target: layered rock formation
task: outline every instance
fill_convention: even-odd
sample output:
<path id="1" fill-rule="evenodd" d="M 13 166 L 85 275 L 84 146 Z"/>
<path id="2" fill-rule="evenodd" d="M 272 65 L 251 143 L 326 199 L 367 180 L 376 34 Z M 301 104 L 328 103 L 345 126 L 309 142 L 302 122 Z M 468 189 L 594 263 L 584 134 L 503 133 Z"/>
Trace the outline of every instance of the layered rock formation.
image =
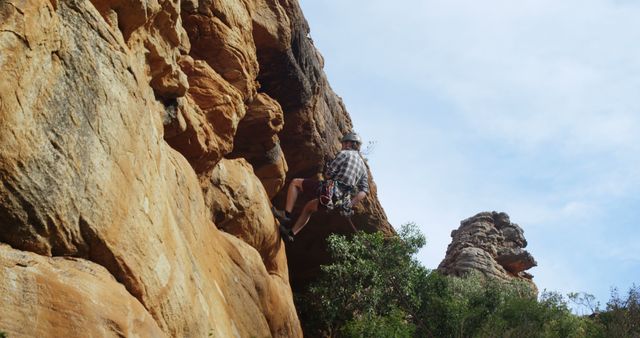
<path id="1" fill-rule="evenodd" d="M 160 337 L 164 335 L 156 322 L 137 299 L 127 292 L 123 285 L 118 283 L 105 268 L 92 262 L 79 258 L 61 257 L 49 258 L 25 251 L 15 250 L 4 244 L 0 244 L 0 291 L 2 307 L 11 311 L 2 310 L 2 331 L 10 332 L 16 336 L 35 337 L 56 336 L 60 337 L 103 336 L 140 337 Z M 96 326 L 96 323 L 110 323 L 107 325 Z"/>
<path id="2" fill-rule="evenodd" d="M 282 200 L 282 189 L 292 177 L 314 175 L 327 157 L 337 151 L 339 136 L 353 127 L 341 100 L 332 92 L 322 71 L 322 59 L 308 37 L 309 30 L 297 2 L 288 0 L 151 0 L 7 0 L 0 2 L 0 240 L 0 329 L 12 336 L 46 336 L 297 337 L 302 334 L 292 299 L 289 278 L 306 282 L 325 260 L 323 239 L 329 231 L 350 231 L 351 227 L 334 215 L 320 214 L 293 245 L 285 249 L 269 211 L 271 197 Z M 359 229 L 392 231 L 373 192 L 358 210 L 354 220 Z"/>
<path id="3" fill-rule="evenodd" d="M 505 213 L 500 213 L 495 212 L 484 212 L 462 221 L 460 227 L 451 233 L 452 241 L 448 247 L 445 258 L 438 267 L 438 271 L 446 275 L 463 276 L 472 272 L 479 272 L 485 276 L 505 281 L 520 280 L 530 284 L 533 290 L 538 290 L 532 280 L 533 276 L 525 271 L 537 265 L 536 261 L 529 252 L 524 249 L 527 245 L 522 228 L 516 224 L 510 222 L 509 216 Z"/>

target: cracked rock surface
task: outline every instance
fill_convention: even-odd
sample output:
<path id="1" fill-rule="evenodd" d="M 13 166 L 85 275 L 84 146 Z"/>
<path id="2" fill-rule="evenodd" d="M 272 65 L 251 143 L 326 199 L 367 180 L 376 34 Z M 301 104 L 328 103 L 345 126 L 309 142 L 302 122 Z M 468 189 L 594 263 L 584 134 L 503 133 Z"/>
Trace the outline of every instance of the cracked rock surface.
<path id="1" fill-rule="evenodd" d="M 282 202 L 286 185 L 293 177 L 309 177 L 321 171 L 324 160 L 338 151 L 340 135 L 354 128 L 342 101 L 332 90 L 322 70 L 323 60 L 308 37 L 309 28 L 296 0 L 4 0 L 0 2 L 0 286 L 0 328 L 11 337 L 137 336 L 202 337 L 300 337 L 302 333 L 293 300 L 291 284 L 299 285 L 314 278 L 320 264 L 327 261 L 324 239 L 329 233 L 351 231 L 344 218 L 320 212 L 294 245 L 284 246 L 269 208 Z M 392 232 L 371 183 L 371 192 L 352 219 L 359 230 Z"/>
<path id="2" fill-rule="evenodd" d="M 531 286 L 533 291 L 538 291 L 532 280 L 533 276 L 525 271 L 538 264 L 530 253 L 524 249 L 527 245 L 523 229 L 518 225 L 511 222 L 509 217 L 505 212 L 493 212 L 483 212 L 462 221 L 459 228 L 451 233 L 452 241 L 449 245 L 445 257 L 438 267 L 438 271 L 446 275 L 463 276 L 472 272 L 480 272 L 482 275 L 504 281 L 517 280 L 523 281 Z"/>

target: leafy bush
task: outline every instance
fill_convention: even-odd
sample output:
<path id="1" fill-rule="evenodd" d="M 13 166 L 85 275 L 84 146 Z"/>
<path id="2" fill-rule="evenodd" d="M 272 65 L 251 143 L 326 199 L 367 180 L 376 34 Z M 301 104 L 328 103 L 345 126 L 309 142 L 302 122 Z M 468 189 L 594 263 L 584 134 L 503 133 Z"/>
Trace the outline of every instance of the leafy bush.
<path id="1" fill-rule="evenodd" d="M 397 237 L 386 237 L 381 233 L 368 234 L 359 233 L 350 238 L 334 235 L 328 239 L 329 251 L 334 263 L 321 267 L 321 275 L 304 294 L 296 294 L 296 301 L 306 336 L 319 337 L 640 337 L 640 291 L 635 285 L 624 300 L 615 294 L 607 305 L 607 310 L 595 319 L 572 314 L 563 296 L 553 292 L 543 292 L 539 300 L 527 284 L 519 282 L 507 282 L 488 279 L 478 274 L 472 274 L 463 278 L 444 276 L 426 269 L 417 262 L 415 256 L 426 240 L 413 223 L 402 227 Z M 573 301 L 592 302 L 593 296 L 572 294 L 568 298 Z"/>
<path id="2" fill-rule="evenodd" d="M 617 289 L 612 289 L 611 298 L 607 304 L 606 311 L 598 314 L 595 318 L 606 328 L 605 335 L 608 337 L 640 337 L 640 288 L 634 284 L 628 291 L 626 299 L 620 297 Z"/>
<path id="3" fill-rule="evenodd" d="M 426 322 L 422 327 L 423 331 L 421 336 L 466 336 L 470 336 L 479 331 L 486 325 L 487 318 L 493 315 L 511 299 L 535 300 L 528 285 L 518 282 L 506 283 L 487 279 L 478 274 L 472 274 L 464 278 L 442 276 L 436 272 L 431 272 L 426 278 L 422 286 L 418 291 L 423 301 L 418 313 Z"/>
<path id="4" fill-rule="evenodd" d="M 406 320 L 407 316 L 404 312 L 398 309 L 393 309 L 385 316 L 381 316 L 369 314 L 355 318 L 345 324 L 340 333 L 347 337 L 372 338 L 386 338 L 390 337 L 399 338 L 409 338 L 413 337 L 415 330 L 415 326 L 410 322 Z"/>
<path id="5" fill-rule="evenodd" d="M 359 233 L 350 240 L 343 236 L 332 235 L 328 240 L 329 248 L 334 264 L 322 267 L 322 275 L 303 296 L 298 297 L 298 304 L 306 331 L 310 336 L 323 335 L 332 336 L 339 335 L 348 323 L 353 329 L 368 318 L 380 325 L 386 324 L 393 325 L 398 323 L 397 318 L 400 314 L 411 315 L 406 311 L 416 307 L 418 300 L 415 290 L 418 276 L 425 275 L 426 271 L 413 257 L 426 241 L 413 223 L 403 227 L 398 237 L 385 238 L 382 233 L 367 234 Z"/>
<path id="6" fill-rule="evenodd" d="M 573 315 L 562 295 L 554 292 L 543 292 L 540 301 L 530 297 L 509 297 L 486 321 L 482 329 L 477 336 L 482 337 L 494 337 L 498 336 L 505 337 L 601 337 L 602 329 L 588 318 Z"/>

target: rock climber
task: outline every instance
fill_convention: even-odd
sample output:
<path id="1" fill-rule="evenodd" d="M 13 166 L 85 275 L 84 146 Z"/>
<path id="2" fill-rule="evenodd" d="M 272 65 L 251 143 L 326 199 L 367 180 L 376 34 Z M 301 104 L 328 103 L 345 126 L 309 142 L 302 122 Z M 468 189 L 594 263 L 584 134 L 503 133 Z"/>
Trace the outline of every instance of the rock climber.
<path id="1" fill-rule="evenodd" d="M 274 216 L 281 222 L 280 230 L 285 240 L 293 242 L 293 237 L 299 233 L 308 222 L 312 213 L 316 212 L 320 208 L 331 209 L 338 208 L 343 215 L 349 216 L 353 213 L 352 208 L 365 198 L 369 190 L 367 168 L 360 153 L 360 149 L 362 142 L 358 134 L 350 131 L 341 138 L 342 149 L 328 165 L 324 174 L 325 180 L 296 178 L 290 182 L 287 193 L 286 203 L 284 211 L 273 208 Z M 296 200 L 302 192 L 314 193 L 318 191 L 317 197 L 306 203 L 292 228 L 286 228 L 292 223 L 291 216 Z"/>

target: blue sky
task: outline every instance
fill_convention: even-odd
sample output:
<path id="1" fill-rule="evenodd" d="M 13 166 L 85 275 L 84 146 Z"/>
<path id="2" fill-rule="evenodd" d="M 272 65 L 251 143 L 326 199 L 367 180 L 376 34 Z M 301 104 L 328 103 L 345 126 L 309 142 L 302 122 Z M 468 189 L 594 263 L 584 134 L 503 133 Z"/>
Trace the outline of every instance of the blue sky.
<path id="1" fill-rule="evenodd" d="M 334 90 L 342 97 L 358 131 L 366 141 L 377 143 L 369 157 L 380 199 L 392 223 L 396 226 L 411 221 L 418 223 L 429 241 L 418 257 L 427 267 L 435 268 L 444 256 L 452 230 L 458 227 L 460 221 L 481 211 L 503 211 L 524 228 L 531 252 L 540 265 L 530 271 L 539 288 L 563 292 L 580 291 L 594 294 L 604 304 L 613 285 L 625 292 L 633 282 L 640 283 L 640 88 L 640 2 L 620 0 L 486 0 L 402 0 L 300 0 L 311 29 L 311 37 L 325 59 L 325 71 Z"/>

